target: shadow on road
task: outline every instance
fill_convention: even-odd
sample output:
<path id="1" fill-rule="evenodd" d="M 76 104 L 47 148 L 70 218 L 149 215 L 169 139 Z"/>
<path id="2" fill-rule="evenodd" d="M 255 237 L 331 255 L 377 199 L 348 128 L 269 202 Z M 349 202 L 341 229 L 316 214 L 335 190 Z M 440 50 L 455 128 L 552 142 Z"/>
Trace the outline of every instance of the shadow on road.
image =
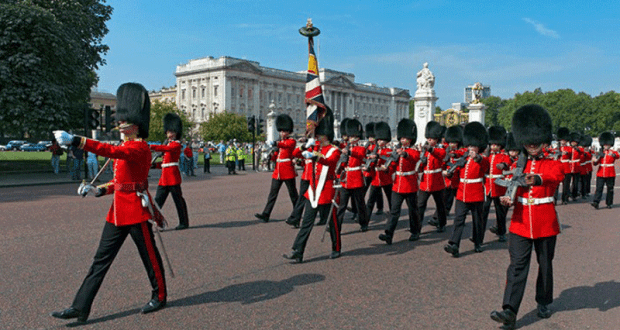
<path id="1" fill-rule="evenodd" d="M 567 289 L 561 292 L 560 296 L 555 299 L 551 306 L 554 313 L 584 309 L 597 309 L 598 311 L 605 312 L 614 308 L 620 307 L 620 283 L 612 281 L 596 283 L 594 286 L 581 286 Z M 536 315 L 538 311 L 534 310 L 523 316 L 519 323 L 520 328 L 533 324 L 540 320 Z"/>
<path id="2" fill-rule="evenodd" d="M 282 281 L 268 281 L 268 280 L 248 282 L 229 286 L 216 291 L 207 292 L 183 298 L 169 302 L 168 306 L 178 307 L 220 302 L 240 302 L 243 304 L 249 304 L 276 298 L 294 291 L 295 287 L 319 282 L 325 280 L 325 276 L 320 274 L 301 274 Z"/>

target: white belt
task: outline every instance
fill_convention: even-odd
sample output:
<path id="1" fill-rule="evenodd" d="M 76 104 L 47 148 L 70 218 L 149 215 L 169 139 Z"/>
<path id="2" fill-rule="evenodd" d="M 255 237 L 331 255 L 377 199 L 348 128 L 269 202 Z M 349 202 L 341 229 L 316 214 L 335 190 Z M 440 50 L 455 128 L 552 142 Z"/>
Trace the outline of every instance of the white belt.
<path id="1" fill-rule="evenodd" d="M 553 203 L 555 201 L 554 197 L 536 198 L 528 198 L 518 197 L 517 200 L 520 203 L 524 205 L 537 205 L 549 203 Z"/>
<path id="2" fill-rule="evenodd" d="M 403 176 L 413 175 L 416 174 L 416 171 L 412 171 L 406 172 L 396 171 L 396 175 Z"/>
<path id="3" fill-rule="evenodd" d="M 310 159 L 305 159 L 305 164 L 311 164 L 312 162 L 312 160 Z"/>
<path id="4" fill-rule="evenodd" d="M 570 160 L 570 163 L 574 163 L 579 162 L 579 160 Z"/>
<path id="5" fill-rule="evenodd" d="M 566 163 L 570 161 L 567 159 L 562 159 L 561 161 L 562 163 Z"/>
<path id="6" fill-rule="evenodd" d="M 359 167 L 346 167 L 345 170 L 348 171 L 355 171 L 363 169 L 360 167 L 362 166 L 357 166 Z"/>
<path id="7" fill-rule="evenodd" d="M 483 178 L 479 178 L 475 179 L 461 179 L 460 182 L 468 184 L 466 183 L 475 183 L 482 182 L 483 180 Z"/>
<path id="8" fill-rule="evenodd" d="M 427 174 L 440 173 L 442 170 L 440 167 L 439 169 L 431 170 L 424 170 L 424 174 Z"/>
<path id="9" fill-rule="evenodd" d="M 601 167 L 612 167 L 615 165 L 613 164 L 600 164 Z"/>
<path id="10" fill-rule="evenodd" d="M 497 174 L 495 175 L 491 174 L 489 175 L 485 175 L 485 177 L 487 177 L 491 179 L 498 178 L 502 178 L 505 176 L 502 174 Z"/>
<path id="11" fill-rule="evenodd" d="M 175 163 L 169 163 L 161 164 L 161 166 L 162 168 L 174 166 L 178 166 L 180 164 L 177 162 L 173 162 Z"/>
<path id="12" fill-rule="evenodd" d="M 278 159 L 276 160 L 279 164 L 279 162 L 289 162 L 292 160 L 290 159 Z"/>

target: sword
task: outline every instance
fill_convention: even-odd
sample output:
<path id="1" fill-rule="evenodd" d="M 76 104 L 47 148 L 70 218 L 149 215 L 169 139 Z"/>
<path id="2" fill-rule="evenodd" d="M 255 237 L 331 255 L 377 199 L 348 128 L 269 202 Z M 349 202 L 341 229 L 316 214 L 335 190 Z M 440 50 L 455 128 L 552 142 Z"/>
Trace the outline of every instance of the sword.
<path id="1" fill-rule="evenodd" d="M 149 219 L 149 221 L 155 229 L 154 232 L 155 232 L 160 244 L 163 256 L 170 271 L 171 277 L 173 278 L 175 277 L 174 272 L 167 254 L 159 228 L 158 224 L 152 219 Z M 153 218 L 155 218 L 153 209 L 153 205 L 150 200 L 149 197 L 146 193 L 136 192 L 141 199 L 143 207 L 147 207 Z M 161 213 L 161 211 L 158 206 L 159 205 L 155 204 L 155 205 Z"/>
<path id="2" fill-rule="evenodd" d="M 85 191 L 85 187 L 90 186 L 94 188 L 93 184 L 95 183 L 95 182 L 100 176 L 109 164 L 111 162 L 112 158 L 108 158 L 108 159 L 89 184 L 88 185 L 84 179 L 78 188 L 78 193 L 84 198 L 90 190 L 91 189 Z M 85 194 L 84 191 L 86 192 Z"/>

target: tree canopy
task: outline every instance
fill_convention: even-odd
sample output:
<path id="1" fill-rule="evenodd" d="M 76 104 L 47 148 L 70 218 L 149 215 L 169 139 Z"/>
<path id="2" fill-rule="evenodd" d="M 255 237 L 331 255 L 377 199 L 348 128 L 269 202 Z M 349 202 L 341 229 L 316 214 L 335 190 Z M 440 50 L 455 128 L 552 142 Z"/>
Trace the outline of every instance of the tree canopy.
<path id="1" fill-rule="evenodd" d="M 206 141 L 221 141 L 219 140 L 228 141 L 234 139 L 236 139 L 241 142 L 250 142 L 252 139 L 252 134 L 248 131 L 247 124 L 247 120 L 245 116 L 226 112 L 215 114 L 210 116 L 209 120 L 200 124 L 199 133 L 202 138 Z"/>
<path id="2" fill-rule="evenodd" d="M 166 134 L 163 129 L 163 118 L 166 114 L 171 112 L 179 115 L 183 124 L 183 132 L 182 137 L 186 139 L 191 138 L 188 133 L 194 125 L 194 123 L 190 121 L 187 115 L 182 111 L 178 109 L 175 103 L 167 102 L 161 102 L 157 100 L 151 104 L 151 114 L 150 112 L 151 119 L 149 127 L 149 141 L 164 141 L 166 138 Z"/>

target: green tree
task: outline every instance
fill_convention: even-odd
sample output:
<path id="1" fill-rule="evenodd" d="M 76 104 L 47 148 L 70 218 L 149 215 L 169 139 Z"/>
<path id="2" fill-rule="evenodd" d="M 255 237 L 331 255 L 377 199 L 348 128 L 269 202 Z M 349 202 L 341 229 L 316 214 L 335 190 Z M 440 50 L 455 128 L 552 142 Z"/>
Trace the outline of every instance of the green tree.
<path id="1" fill-rule="evenodd" d="M 163 128 L 163 117 L 168 113 L 175 113 L 179 115 L 183 124 L 183 138 L 190 138 L 189 133 L 194 125 L 185 113 L 177 108 L 176 104 L 171 102 L 161 102 L 157 100 L 151 103 L 151 114 L 150 112 L 151 119 L 149 127 L 149 141 L 163 141 L 167 138 Z"/>
<path id="2" fill-rule="evenodd" d="M 415 102 L 412 98 L 409 102 L 409 119 L 414 119 L 415 117 Z"/>
<path id="3" fill-rule="evenodd" d="M 499 97 L 495 96 L 490 96 L 481 100 L 481 102 L 487 107 L 485 111 L 485 123 L 484 123 L 487 127 L 500 125 L 498 117 L 500 109 L 504 104 L 506 102 Z M 504 127 L 508 130 L 510 130 L 510 127 Z"/>
<path id="4" fill-rule="evenodd" d="M 234 139 L 236 139 L 241 142 L 248 142 L 252 140 L 252 136 L 250 132 L 248 132 L 247 125 L 247 120 L 245 116 L 231 113 L 225 111 L 214 115 L 210 116 L 209 120 L 200 124 L 199 131 L 200 136 L 202 137 L 204 141 L 217 141 L 221 140 L 228 141 Z"/>
<path id="5" fill-rule="evenodd" d="M 438 114 L 439 114 L 443 111 L 440 106 L 436 106 L 435 108 L 435 112 L 433 113 Z"/>

